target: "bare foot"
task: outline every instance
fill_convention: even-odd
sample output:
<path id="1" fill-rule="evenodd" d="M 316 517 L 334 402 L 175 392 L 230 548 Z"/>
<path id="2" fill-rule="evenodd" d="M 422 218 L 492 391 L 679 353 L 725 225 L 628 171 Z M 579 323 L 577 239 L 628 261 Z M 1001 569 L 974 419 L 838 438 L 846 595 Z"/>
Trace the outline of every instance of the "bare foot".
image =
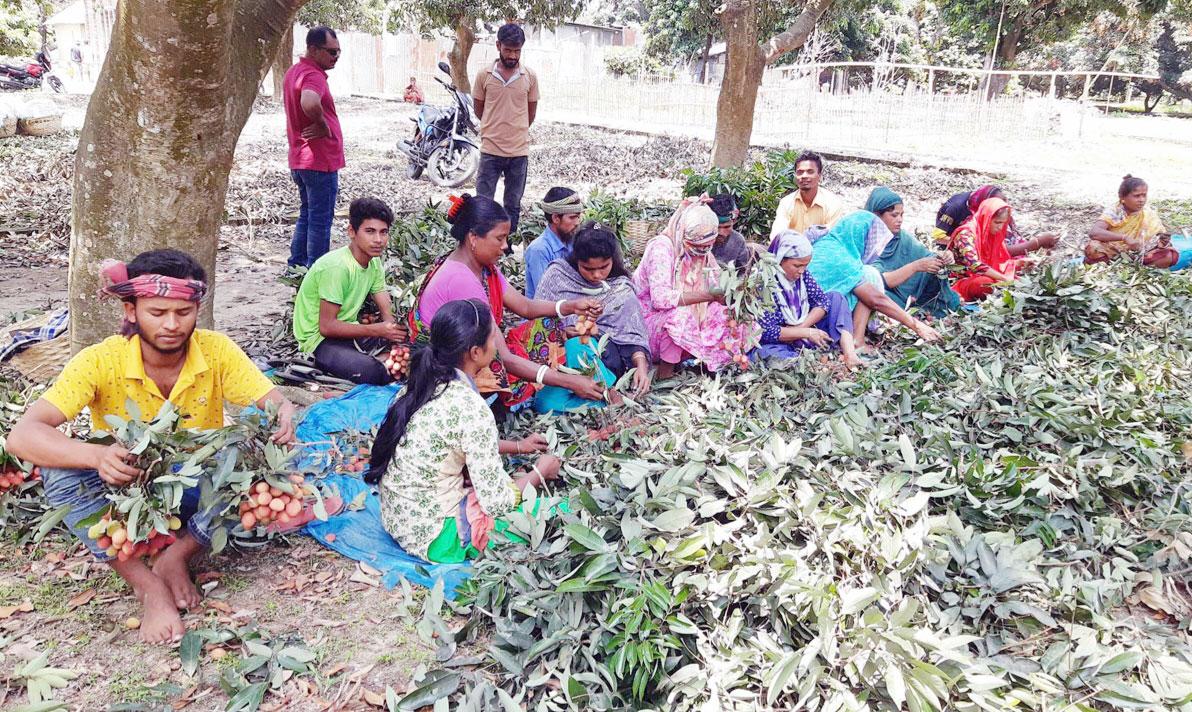
<path id="1" fill-rule="evenodd" d="M 854 357 L 852 358 L 842 358 L 842 361 L 845 367 L 850 370 L 857 370 L 863 367 L 863 362 L 858 358 Z"/>
<path id="2" fill-rule="evenodd" d="M 180 542 L 176 542 L 161 553 L 152 568 L 153 573 L 160 579 L 167 588 L 178 610 L 197 608 L 201 602 L 201 595 L 191 579 L 187 562 L 188 555 L 174 549 Z"/>
<path id="3" fill-rule="evenodd" d="M 657 380 L 665 380 L 670 378 L 674 375 L 676 364 L 669 363 L 664 361 L 660 361 L 657 368 L 656 377 Z"/>
<path id="4" fill-rule="evenodd" d="M 163 581 L 157 581 L 156 584 L 150 583 L 136 593 L 143 604 L 143 617 L 140 627 L 140 638 L 143 642 L 154 644 L 170 642 L 180 639 L 185 632 L 185 627 L 175 606 L 172 593 Z"/>

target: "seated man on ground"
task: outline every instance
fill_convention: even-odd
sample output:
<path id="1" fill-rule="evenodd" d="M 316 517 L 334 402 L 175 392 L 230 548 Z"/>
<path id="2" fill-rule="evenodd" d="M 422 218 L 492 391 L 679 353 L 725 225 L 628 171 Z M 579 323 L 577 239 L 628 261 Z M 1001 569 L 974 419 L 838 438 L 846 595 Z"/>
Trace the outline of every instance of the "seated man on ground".
<path id="1" fill-rule="evenodd" d="M 542 234 L 527 246 L 524 256 L 526 268 L 526 285 L 525 296 L 530 299 L 535 299 L 539 282 L 550 263 L 559 258 L 566 258 L 570 250 L 571 241 L 579 225 L 584 206 L 583 201 L 574 190 L 561 187 L 552 187 L 538 206 L 543 210 L 546 221 L 546 226 Z"/>
<path id="2" fill-rule="evenodd" d="M 771 239 L 787 229 L 805 234 L 814 224 L 831 227 L 845 214 L 844 203 L 840 197 L 820 187 L 824 160 L 817 154 L 808 150 L 796 158 L 795 171 L 798 190 L 786 196 L 780 201 L 770 233 Z"/>
<path id="3" fill-rule="evenodd" d="M 1143 179 L 1128 175 L 1123 178 L 1118 191 L 1119 197 L 1116 203 L 1105 208 L 1096 224 L 1089 231 L 1089 241 L 1085 247 L 1085 264 L 1091 264 L 1109 261 L 1126 252 L 1141 252 L 1148 249 L 1148 242 L 1161 235 L 1165 235 L 1167 231 L 1154 208 L 1148 206 L 1148 185 Z"/>
<path id="4" fill-rule="evenodd" d="M 942 248 L 946 247 L 954 232 L 975 213 L 981 203 L 990 198 L 1000 198 L 1008 201 L 1000 187 L 986 184 L 973 191 L 955 194 L 942 204 L 937 213 L 936 223 L 931 236 L 933 241 Z M 1042 249 L 1051 250 L 1058 244 L 1058 236 L 1052 233 L 1040 233 L 1036 237 L 1028 239 L 1019 232 L 1017 227 L 1012 220 L 1006 231 L 1005 243 L 1010 256 L 1017 258 Z"/>
<path id="5" fill-rule="evenodd" d="M 429 345 L 419 350 L 413 362 L 408 387 L 392 402 L 378 432 L 365 482 L 379 486 L 382 525 L 406 552 L 434 563 L 461 563 L 500 541 L 519 541 L 504 518 L 518 508 L 526 487 L 541 488 L 544 481 L 557 478 L 562 464 L 556 456 L 544 455 L 527 472 L 514 479 L 507 475 L 499 455 L 540 453 L 547 449 L 546 439 L 538 434 L 521 441 L 500 441 L 495 417 L 478 391 L 475 378 L 495 360 L 501 335 L 484 300 L 468 299 L 449 302 L 437 310 L 430 324 Z"/>
<path id="6" fill-rule="evenodd" d="M 407 340 L 407 330 L 395 320 L 390 297 L 385 286 L 384 271 L 379 258 L 387 245 L 393 214 L 385 203 L 375 198 L 359 198 L 351 203 L 349 211 L 348 245 L 332 251 L 317 260 L 302 281 L 294 303 L 293 331 L 302 353 L 313 354 L 316 367 L 331 375 L 358 383 L 384 385 L 392 380 L 389 372 L 376 355 L 388 350 L 391 342 Z M 358 324 L 361 307 L 370 295 L 380 312 L 380 321 L 372 324 Z"/>
<path id="7" fill-rule="evenodd" d="M 775 309 L 760 320 L 762 335 L 757 355 L 762 358 L 794 358 L 805 348 L 822 348 L 835 344 L 839 345 L 845 365 L 852 368 L 861 364 L 854 347 L 852 313 L 844 295 L 838 292 L 824 292 L 806 270 L 812 260 L 813 248 L 807 237 L 794 231 L 785 231 L 774 239 L 769 249 L 780 265 L 773 294 Z"/>
<path id="8" fill-rule="evenodd" d="M 569 301 L 589 297 L 596 299 L 604 306 L 595 323 L 599 332 L 588 341 L 598 341 L 601 335 L 607 335 L 609 339 L 599 359 L 618 379 L 631 369 L 635 369 L 633 381 L 635 395 L 643 395 L 650 388 L 650 362 L 649 339 L 637 294 L 623 260 L 616 235 L 599 224 L 588 222 L 577 232 L 570 252 L 567 257 L 553 261 L 539 284 L 539 298 L 550 301 L 559 300 Z M 565 318 L 565 325 L 575 327 L 577 316 Z M 536 402 L 543 400 L 547 393 L 545 388 Z M 567 348 L 573 348 L 573 342 L 569 339 Z"/>
<path id="9" fill-rule="evenodd" d="M 744 273 L 753 262 L 755 254 L 740 232 L 735 230 L 735 224 L 740 214 L 736 201 L 731 194 L 719 194 L 714 196 L 709 206 L 717 216 L 719 222 L 717 237 L 712 250 L 714 256 L 721 267 L 726 267 L 731 263 L 735 265 L 738 273 Z"/>
<path id="10" fill-rule="evenodd" d="M 105 431 L 107 414 L 127 419 L 126 400 L 131 399 L 146 418 L 155 415 L 167 399 L 180 410 L 184 428 L 213 429 L 224 426 L 224 400 L 240 405 L 279 406 L 275 443 L 292 441 L 294 407 L 229 338 L 216 332 L 196 328 L 199 308 L 207 289 L 205 271 L 190 255 L 168 248 L 142 253 L 128 264 L 106 261 L 102 271 L 113 282 L 103 293 L 123 300 L 124 326 L 122 333 L 83 350 L 70 360 L 53 386 L 23 415 L 7 438 L 6 446 L 13 455 L 41 467 L 46 496 L 53 507 L 72 506 L 64 521 L 100 562 L 108 563 L 131 587 L 144 608 L 140 633 L 142 641 L 156 643 L 180 638 L 186 630 L 178 612 L 199 605 L 200 595 L 190 578 L 188 561 L 211 544 L 213 512 L 196 512 L 200 487 L 188 489 L 182 500 L 186 531 L 160 553 L 151 568 L 138 558 L 119 559 L 98 546 L 81 523 L 112 506 L 105 497 L 108 487 L 124 487 L 144 474 L 133 465 L 129 450 L 121 445 L 88 444 L 71 438 L 57 428 L 89 407 L 92 430 Z"/>

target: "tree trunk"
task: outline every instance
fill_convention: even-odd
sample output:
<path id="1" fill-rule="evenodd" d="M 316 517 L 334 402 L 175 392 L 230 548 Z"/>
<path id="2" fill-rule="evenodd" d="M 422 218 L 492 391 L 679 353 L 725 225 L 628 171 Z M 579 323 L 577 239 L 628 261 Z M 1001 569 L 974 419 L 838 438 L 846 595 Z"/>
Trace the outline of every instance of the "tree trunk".
<path id="1" fill-rule="evenodd" d="M 753 126 L 755 105 L 765 65 L 765 57 L 758 43 L 758 25 L 755 0 L 729 0 L 720 17 L 726 43 L 725 71 L 718 98 L 715 137 L 712 159 L 713 165 L 719 167 L 740 166 L 746 160 Z"/>
<path id="2" fill-rule="evenodd" d="M 97 268 L 104 258 L 130 259 L 142 251 L 170 246 L 190 253 L 204 266 L 214 289 L 216 254 L 232 155 L 266 69 L 276 59 L 278 46 L 302 0 L 121 0 L 108 52 L 81 131 L 75 165 L 69 281 L 72 347 L 76 351 L 115 332 L 119 319 L 117 306 L 96 299 L 102 281 Z M 200 314 L 200 325 L 211 327 L 213 298 L 209 297 Z"/>
<path id="3" fill-rule="evenodd" d="M 758 21 L 756 0 L 728 0 L 720 17 L 727 48 L 725 73 L 718 98 L 716 127 L 712 163 L 719 167 L 739 166 L 746 160 L 753 127 L 755 106 L 766 63 L 772 63 L 786 53 L 799 49 L 813 32 L 819 19 L 831 4 L 832 0 L 809 0 L 790 27 L 763 45 L 758 45 Z"/>
<path id="4" fill-rule="evenodd" d="M 453 46 L 448 55 L 448 61 L 451 68 L 452 81 L 459 90 L 471 94 L 471 86 L 468 71 L 468 59 L 476 41 L 475 26 L 475 19 L 469 16 L 460 16 L 455 25 L 455 38 Z"/>
<path id="5" fill-rule="evenodd" d="M 1015 20 L 1006 31 L 999 44 L 994 68 L 1005 69 L 1010 69 L 1014 66 L 1018 50 L 1018 45 L 1022 36 L 1021 21 Z M 987 84 L 987 99 L 1001 94 L 1009 83 L 1010 75 L 1006 74 L 991 75 Z"/>
<path id="6" fill-rule="evenodd" d="M 710 32 L 706 39 L 704 49 L 702 53 L 698 78 L 698 83 L 703 84 L 707 82 L 708 72 L 708 66 L 710 54 L 710 50 L 713 43 L 713 36 Z"/>
<path id="7" fill-rule="evenodd" d="M 285 74 L 293 64 L 293 51 L 294 47 L 293 24 L 290 24 L 280 42 L 272 67 L 273 100 L 279 104 L 283 103 L 283 86 Z"/>

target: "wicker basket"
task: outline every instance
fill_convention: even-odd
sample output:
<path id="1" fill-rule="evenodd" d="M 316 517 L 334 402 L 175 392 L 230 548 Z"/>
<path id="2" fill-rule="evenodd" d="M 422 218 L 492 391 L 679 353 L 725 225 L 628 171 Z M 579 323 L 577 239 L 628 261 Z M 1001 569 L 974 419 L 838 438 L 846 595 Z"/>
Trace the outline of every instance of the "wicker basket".
<path id="1" fill-rule="evenodd" d="M 656 236 L 665 227 L 665 223 L 646 220 L 627 220 L 625 224 L 625 238 L 632 256 L 639 257 L 643 255 L 647 243 Z"/>
<path id="2" fill-rule="evenodd" d="M 48 136 L 62 131 L 62 115 L 56 115 L 54 116 L 48 116 L 25 118 L 18 119 L 18 129 L 21 134 L 32 136 Z"/>
<path id="3" fill-rule="evenodd" d="M 69 331 L 51 340 L 33 344 L 11 357 L 5 363 L 36 383 L 47 383 L 59 374 L 71 356 L 71 345 Z"/>

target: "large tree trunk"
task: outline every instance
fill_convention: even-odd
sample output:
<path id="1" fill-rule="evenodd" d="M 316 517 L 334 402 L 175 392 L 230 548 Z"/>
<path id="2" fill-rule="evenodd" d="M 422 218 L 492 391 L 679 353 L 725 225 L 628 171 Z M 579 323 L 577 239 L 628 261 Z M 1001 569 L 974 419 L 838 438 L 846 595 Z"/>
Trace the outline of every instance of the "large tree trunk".
<path id="1" fill-rule="evenodd" d="M 1011 23 L 999 42 L 996 59 L 993 68 L 1004 69 L 1012 69 L 1015 63 L 1019 44 L 1023 34 L 1022 21 L 1015 19 Z M 1010 81 L 1010 74 L 990 75 L 986 84 L 987 90 L 986 98 L 990 99 L 1002 93 Z"/>
<path id="2" fill-rule="evenodd" d="M 75 167 L 69 283 L 72 346 L 76 351 L 113 333 L 119 321 L 117 306 L 98 302 L 100 260 L 111 257 L 127 261 L 141 251 L 169 246 L 189 252 L 204 266 L 214 287 L 216 256 L 228 178 L 238 137 L 251 111 L 258 86 L 302 0 L 121 0 L 107 57 L 91 99 L 79 141 Z M 212 297 L 201 312 L 200 325 L 212 325 Z"/>
<path id="3" fill-rule="evenodd" d="M 476 41 L 475 26 L 475 20 L 469 16 L 461 16 L 455 24 L 455 38 L 453 46 L 448 55 L 448 61 L 451 68 L 452 81 L 460 90 L 466 93 L 471 93 L 470 79 L 468 73 L 468 60 Z"/>
<path id="4" fill-rule="evenodd" d="M 725 72 L 718 97 L 716 126 L 712 162 L 714 166 L 723 167 L 737 166 L 743 164 L 747 156 L 753 126 L 755 105 L 765 66 L 765 58 L 758 41 L 758 26 L 755 0 L 730 0 L 721 15 L 721 22 L 726 42 Z"/>
<path id="5" fill-rule="evenodd" d="M 293 33 L 293 25 L 291 22 L 282 38 L 272 65 L 273 102 L 283 103 L 283 87 L 285 75 L 293 63 L 293 46 L 294 42 Z"/>
<path id="6" fill-rule="evenodd" d="M 758 45 L 758 18 L 756 0 L 728 0 L 721 14 L 721 25 L 724 31 L 727 50 L 725 74 L 718 99 L 715 138 L 712 160 L 713 165 L 720 167 L 737 166 L 743 164 L 747 156 L 753 126 L 755 105 L 765 66 L 787 53 L 801 48 L 815 28 L 817 22 L 831 4 L 832 0 L 809 0 L 790 27 L 762 45 Z"/>

